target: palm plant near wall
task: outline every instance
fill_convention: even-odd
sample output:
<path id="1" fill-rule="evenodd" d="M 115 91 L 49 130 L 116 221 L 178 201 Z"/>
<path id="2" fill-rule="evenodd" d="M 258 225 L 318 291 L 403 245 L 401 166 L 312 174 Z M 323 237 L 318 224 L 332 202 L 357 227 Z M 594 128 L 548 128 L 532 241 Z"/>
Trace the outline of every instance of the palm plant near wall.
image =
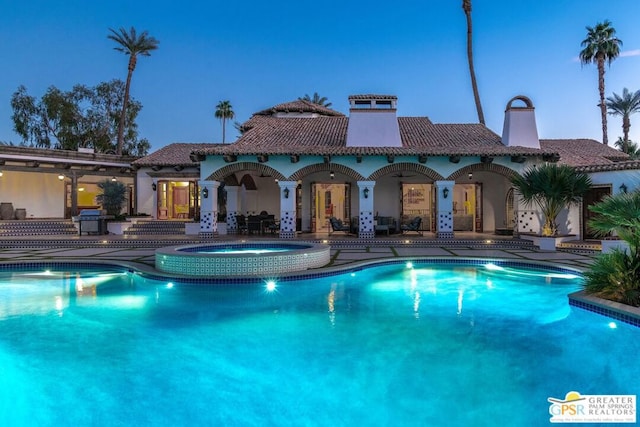
<path id="1" fill-rule="evenodd" d="M 528 169 L 523 175 L 516 175 L 511 181 L 516 191 L 521 197 L 525 204 L 534 204 L 539 207 L 544 217 L 544 223 L 541 236 L 554 236 L 558 234 L 558 226 L 555 220 L 562 210 L 581 201 L 582 197 L 591 187 L 591 181 L 589 176 L 566 165 L 545 164 L 540 166 Z"/>
<path id="2" fill-rule="evenodd" d="M 628 243 L 629 250 L 615 249 L 611 252 L 600 255 L 585 273 L 585 291 L 607 299 L 635 306 L 640 305 L 640 190 L 628 193 L 620 193 L 616 195 L 607 197 L 589 209 L 598 215 L 588 222 L 596 235 L 605 236 L 612 232 Z"/>
<path id="3" fill-rule="evenodd" d="M 108 215 L 118 216 L 120 213 L 125 203 L 127 190 L 126 186 L 122 183 L 118 181 L 107 180 L 97 183 L 97 185 L 101 192 L 101 193 L 96 196 L 96 200 L 106 211 Z"/>

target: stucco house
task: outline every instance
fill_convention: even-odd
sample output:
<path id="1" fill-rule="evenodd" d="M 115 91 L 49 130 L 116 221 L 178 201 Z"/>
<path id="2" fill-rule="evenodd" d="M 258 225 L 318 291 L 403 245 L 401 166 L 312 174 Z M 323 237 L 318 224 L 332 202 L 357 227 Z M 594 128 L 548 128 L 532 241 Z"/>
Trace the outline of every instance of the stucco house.
<path id="1" fill-rule="evenodd" d="M 520 203 L 510 184 L 510 177 L 543 162 L 561 162 L 591 173 L 595 185 L 582 205 L 566 211 L 560 219 L 561 232 L 581 238 L 589 237 L 586 223 L 589 213 L 585 207 L 606 195 L 640 186 L 640 164 L 619 151 L 590 139 L 539 140 L 535 118 L 535 109 L 529 98 L 518 96 L 507 102 L 502 136 L 479 124 L 435 124 L 427 117 L 398 117 L 398 100 L 396 96 L 368 94 L 349 96 L 349 115 L 301 100 L 284 103 L 255 113 L 243 126 L 243 133 L 236 142 L 229 144 L 172 144 L 133 162 L 137 175 L 138 210 L 147 212 L 160 219 L 195 218 L 200 220 L 199 235 L 209 237 L 218 234 L 218 223 L 224 221 L 227 234 L 243 231 L 237 219 L 264 212 L 278 219 L 280 237 L 291 238 L 298 232 L 331 232 L 330 217 L 338 219 L 360 238 L 372 238 L 378 233 L 399 232 L 402 225 L 417 217 L 421 217 L 421 230 L 438 238 L 451 238 L 457 232 L 486 233 L 539 232 L 541 218 L 535 208 Z"/>

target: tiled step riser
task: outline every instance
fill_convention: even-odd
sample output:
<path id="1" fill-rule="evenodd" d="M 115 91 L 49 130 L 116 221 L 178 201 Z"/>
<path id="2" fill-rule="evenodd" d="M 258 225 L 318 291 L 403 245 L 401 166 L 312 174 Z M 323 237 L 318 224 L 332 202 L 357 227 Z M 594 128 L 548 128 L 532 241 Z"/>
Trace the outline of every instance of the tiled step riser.
<path id="1" fill-rule="evenodd" d="M 4 221 L 0 222 L 0 236 L 5 237 L 59 235 L 73 235 L 77 234 L 77 229 L 71 221 L 57 220 L 48 220 L 44 221 L 30 220 L 25 221 Z"/>

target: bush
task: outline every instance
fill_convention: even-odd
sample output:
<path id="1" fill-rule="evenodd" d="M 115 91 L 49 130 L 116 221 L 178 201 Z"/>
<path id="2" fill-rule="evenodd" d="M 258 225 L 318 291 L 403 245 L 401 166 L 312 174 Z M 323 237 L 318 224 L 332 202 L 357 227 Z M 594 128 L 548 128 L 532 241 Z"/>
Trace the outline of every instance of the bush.
<path id="1" fill-rule="evenodd" d="M 640 254 L 636 248 L 631 248 L 628 254 L 625 250 L 616 249 L 609 253 L 601 254 L 584 274 L 585 280 L 584 288 L 587 293 L 606 299 L 634 306 L 640 306 Z"/>

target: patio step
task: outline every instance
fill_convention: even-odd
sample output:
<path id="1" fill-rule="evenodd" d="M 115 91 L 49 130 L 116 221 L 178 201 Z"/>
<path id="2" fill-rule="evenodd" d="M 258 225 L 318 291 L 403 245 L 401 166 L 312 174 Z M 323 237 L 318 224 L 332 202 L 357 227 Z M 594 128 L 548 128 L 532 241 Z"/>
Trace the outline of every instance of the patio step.
<path id="1" fill-rule="evenodd" d="M 125 235 L 185 235 L 185 225 L 184 221 L 142 221 L 132 225 L 128 229 L 124 231 Z"/>
<path id="2" fill-rule="evenodd" d="M 0 237 L 32 236 L 45 235 L 78 235 L 78 230 L 71 220 L 58 219 L 36 220 L 28 219 L 30 220 L 10 220 L 0 221 Z"/>

